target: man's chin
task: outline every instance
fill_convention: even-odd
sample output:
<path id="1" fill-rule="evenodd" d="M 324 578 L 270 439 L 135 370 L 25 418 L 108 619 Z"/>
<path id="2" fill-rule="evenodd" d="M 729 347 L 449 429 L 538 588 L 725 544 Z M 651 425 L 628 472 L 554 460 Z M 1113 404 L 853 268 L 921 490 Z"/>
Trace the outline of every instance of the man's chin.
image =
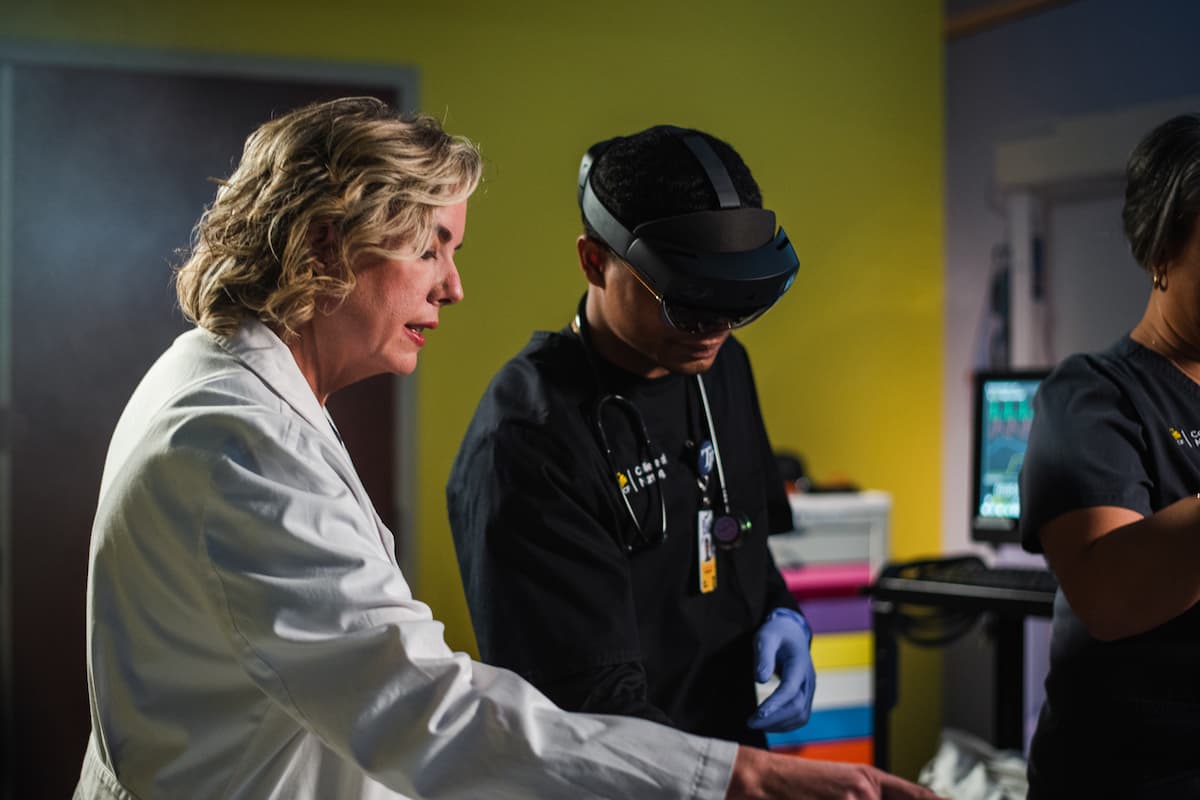
<path id="1" fill-rule="evenodd" d="M 667 367 L 670 372 L 674 374 L 689 376 L 705 373 L 710 370 L 715 360 L 715 355 L 707 358 L 683 361 L 678 362 Z"/>

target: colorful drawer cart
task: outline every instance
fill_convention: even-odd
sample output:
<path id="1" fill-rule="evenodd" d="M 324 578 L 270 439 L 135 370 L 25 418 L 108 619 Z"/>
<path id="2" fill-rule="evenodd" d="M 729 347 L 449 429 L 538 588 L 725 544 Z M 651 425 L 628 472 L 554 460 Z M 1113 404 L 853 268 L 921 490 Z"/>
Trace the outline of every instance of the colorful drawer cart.
<path id="1" fill-rule="evenodd" d="M 891 500 L 887 493 L 873 491 L 857 493 L 791 495 L 795 532 L 770 537 L 772 553 L 792 593 L 796 596 L 814 631 L 812 653 L 818 677 L 810 723 L 797 730 L 767 735 L 770 749 L 808 757 L 856 763 L 872 763 L 873 648 L 869 599 L 861 594 L 887 558 L 887 537 Z M 759 688 L 763 698 L 775 687 L 773 682 Z"/>

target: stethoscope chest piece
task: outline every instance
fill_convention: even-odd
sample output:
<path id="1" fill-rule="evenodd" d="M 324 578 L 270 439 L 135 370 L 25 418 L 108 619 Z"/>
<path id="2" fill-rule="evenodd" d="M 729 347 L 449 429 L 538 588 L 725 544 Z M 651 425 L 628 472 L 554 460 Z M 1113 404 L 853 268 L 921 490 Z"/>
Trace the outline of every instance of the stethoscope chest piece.
<path id="1" fill-rule="evenodd" d="M 727 549 L 737 547 L 752 528 L 752 523 L 746 515 L 738 512 L 733 512 L 715 517 L 712 526 L 712 533 L 718 545 Z"/>

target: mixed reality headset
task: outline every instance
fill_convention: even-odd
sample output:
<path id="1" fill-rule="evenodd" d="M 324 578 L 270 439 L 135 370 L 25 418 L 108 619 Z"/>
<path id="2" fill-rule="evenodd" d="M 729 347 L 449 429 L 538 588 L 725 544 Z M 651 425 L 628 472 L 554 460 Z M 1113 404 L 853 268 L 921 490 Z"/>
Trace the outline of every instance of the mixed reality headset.
<path id="1" fill-rule="evenodd" d="M 659 301 L 665 318 L 673 327 L 694 333 L 742 327 L 768 311 L 791 286 L 798 270 L 798 258 L 783 228 L 777 228 L 773 211 L 743 206 L 726 168 L 706 139 L 692 130 L 664 126 L 681 139 L 701 164 L 718 198 L 719 209 L 686 213 L 648 221 L 628 230 L 597 197 L 590 182 L 590 171 L 614 140 L 609 139 L 592 146 L 582 158 L 579 175 L 578 200 L 585 223 L 599 239 L 632 267 L 636 276 Z"/>

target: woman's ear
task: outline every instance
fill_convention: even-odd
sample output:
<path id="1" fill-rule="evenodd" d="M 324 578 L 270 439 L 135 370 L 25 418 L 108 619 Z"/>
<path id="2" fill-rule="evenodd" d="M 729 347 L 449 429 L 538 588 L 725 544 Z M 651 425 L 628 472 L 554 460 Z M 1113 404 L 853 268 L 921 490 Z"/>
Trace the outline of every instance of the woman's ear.
<path id="1" fill-rule="evenodd" d="M 605 268 L 609 260 L 609 252 L 607 248 L 595 240 L 585 235 L 581 235 L 577 240 L 577 248 L 580 265 L 589 283 L 599 288 L 605 288 Z"/>
<path id="2" fill-rule="evenodd" d="M 331 285 L 345 284 L 353 279 L 349 267 L 345 262 L 334 227 L 328 223 L 322 223 L 311 226 L 307 233 L 307 240 L 312 256 L 316 262 L 313 266 L 314 272 L 319 278 L 325 288 L 318 291 L 314 299 L 316 310 L 327 316 L 335 312 L 345 299 L 346 291 L 330 290 Z"/>
<path id="3" fill-rule="evenodd" d="M 342 263 L 341 253 L 333 227 L 328 223 L 321 223 L 310 227 L 307 236 L 309 245 L 314 256 L 320 265 L 318 270 L 321 275 L 332 277 L 344 277 L 345 267 Z"/>

